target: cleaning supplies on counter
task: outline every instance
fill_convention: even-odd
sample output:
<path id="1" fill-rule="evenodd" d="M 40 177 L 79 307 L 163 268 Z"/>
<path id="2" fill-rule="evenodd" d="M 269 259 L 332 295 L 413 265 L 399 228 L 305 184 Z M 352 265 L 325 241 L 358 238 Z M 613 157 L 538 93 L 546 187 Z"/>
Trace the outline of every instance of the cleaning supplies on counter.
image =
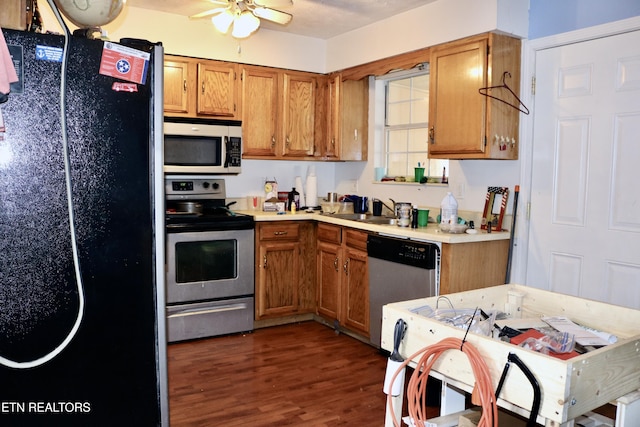
<path id="1" fill-rule="evenodd" d="M 451 192 L 448 192 L 441 202 L 441 207 L 440 224 L 446 224 L 444 225 L 454 224 L 458 224 L 458 205 L 457 201 Z"/>
<path id="2" fill-rule="evenodd" d="M 411 228 L 418 228 L 418 206 L 414 204 L 412 207 L 411 218 Z"/>
<path id="3" fill-rule="evenodd" d="M 295 213 L 296 210 L 299 210 L 300 206 L 300 195 L 298 191 L 297 192 L 295 187 L 293 187 L 291 191 L 288 194 L 287 209 L 292 212 Z"/>

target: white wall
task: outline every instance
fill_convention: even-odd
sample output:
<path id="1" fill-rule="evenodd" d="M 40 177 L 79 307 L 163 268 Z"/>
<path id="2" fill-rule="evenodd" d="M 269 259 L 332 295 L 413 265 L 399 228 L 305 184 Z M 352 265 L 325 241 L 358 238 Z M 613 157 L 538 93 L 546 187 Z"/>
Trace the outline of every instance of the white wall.
<path id="1" fill-rule="evenodd" d="M 522 38 L 526 37 L 528 28 L 528 0 L 439 0 L 407 12 L 333 38 L 327 41 L 327 71 L 334 71 L 403 53 L 485 32 L 497 30 Z"/>
<path id="2" fill-rule="evenodd" d="M 140 38 L 155 42 L 161 41 L 166 53 L 259 65 L 276 66 L 282 68 L 323 73 L 325 69 L 326 44 L 323 40 L 260 29 L 256 34 L 242 41 L 218 33 L 208 19 L 191 20 L 183 16 L 125 6 L 119 17 L 111 23 L 104 26 L 110 39 L 116 41 L 123 37 Z M 46 2 L 40 2 L 45 29 L 56 32 L 63 32 Z M 72 31 L 77 28 L 70 25 Z"/>

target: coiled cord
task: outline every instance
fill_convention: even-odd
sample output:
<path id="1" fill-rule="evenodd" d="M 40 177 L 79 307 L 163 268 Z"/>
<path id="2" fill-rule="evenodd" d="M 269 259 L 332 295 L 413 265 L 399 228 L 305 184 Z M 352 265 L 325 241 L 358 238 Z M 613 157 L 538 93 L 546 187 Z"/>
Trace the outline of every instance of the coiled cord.
<path id="1" fill-rule="evenodd" d="M 71 34 L 69 29 L 62 17 L 54 0 L 46 0 L 64 32 L 64 43 L 61 73 L 60 94 L 60 117 L 62 133 L 62 148 L 64 164 L 66 190 L 69 219 L 69 225 L 71 244 L 79 303 L 77 315 L 72 328 L 60 344 L 46 354 L 36 359 L 22 362 L 11 360 L 0 356 L 0 365 L 17 369 L 28 369 L 37 367 L 53 359 L 67 347 L 78 331 L 83 319 L 85 302 L 83 282 L 80 270 L 78 249 L 75 226 L 71 179 L 71 171 L 66 118 L 66 79 L 69 49 Z"/>
<path id="2" fill-rule="evenodd" d="M 395 382 L 396 378 L 403 369 L 408 365 L 410 361 L 420 357 L 414 372 L 410 378 L 407 388 L 407 394 L 408 412 L 415 425 L 423 425 L 426 420 L 426 387 L 429 374 L 433 365 L 442 354 L 448 350 L 458 350 L 466 354 L 471 365 L 476 382 L 476 389 L 482 408 L 482 414 L 477 427 L 493 427 L 497 425 L 498 417 L 498 408 L 489 370 L 486 364 L 477 349 L 470 343 L 458 338 L 446 338 L 435 344 L 422 349 L 407 358 L 398 368 L 392 378 L 391 383 Z M 387 406 L 396 427 L 401 427 L 396 418 L 392 403 L 392 397 L 388 394 L 387 401 Z"/>

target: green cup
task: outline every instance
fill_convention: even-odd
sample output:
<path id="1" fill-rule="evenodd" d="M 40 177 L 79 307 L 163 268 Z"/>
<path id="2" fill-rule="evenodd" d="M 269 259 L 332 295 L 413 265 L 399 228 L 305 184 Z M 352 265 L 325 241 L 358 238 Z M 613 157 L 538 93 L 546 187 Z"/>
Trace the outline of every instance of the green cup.
<path id="1" fill-rule="evenodd" d="M 414 167 L 415 181 L 416 182 L 420 182 L 422 179 L 424 175 L 425 168 L 420 167 L 416 167 L 415 169 Z"/>
<path id="2" fill-rule="evenodd" d="M 427 227 L 428 223 L 429 211 L 430 210 L 420 209 L 418 211 L 418 227 Z"/>

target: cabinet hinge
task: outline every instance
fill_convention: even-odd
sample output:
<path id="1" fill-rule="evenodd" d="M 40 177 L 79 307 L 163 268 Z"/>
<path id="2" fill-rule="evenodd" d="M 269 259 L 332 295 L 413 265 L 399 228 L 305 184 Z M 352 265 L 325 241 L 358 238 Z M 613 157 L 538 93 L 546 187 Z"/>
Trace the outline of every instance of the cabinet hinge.
<path id="1" fill-rule="evenodd" d="M 531 82 L 531 92 L 532 96 L 535 95 L 536 87 L 536 78 L 537 77 L 533 76 Z"/>

